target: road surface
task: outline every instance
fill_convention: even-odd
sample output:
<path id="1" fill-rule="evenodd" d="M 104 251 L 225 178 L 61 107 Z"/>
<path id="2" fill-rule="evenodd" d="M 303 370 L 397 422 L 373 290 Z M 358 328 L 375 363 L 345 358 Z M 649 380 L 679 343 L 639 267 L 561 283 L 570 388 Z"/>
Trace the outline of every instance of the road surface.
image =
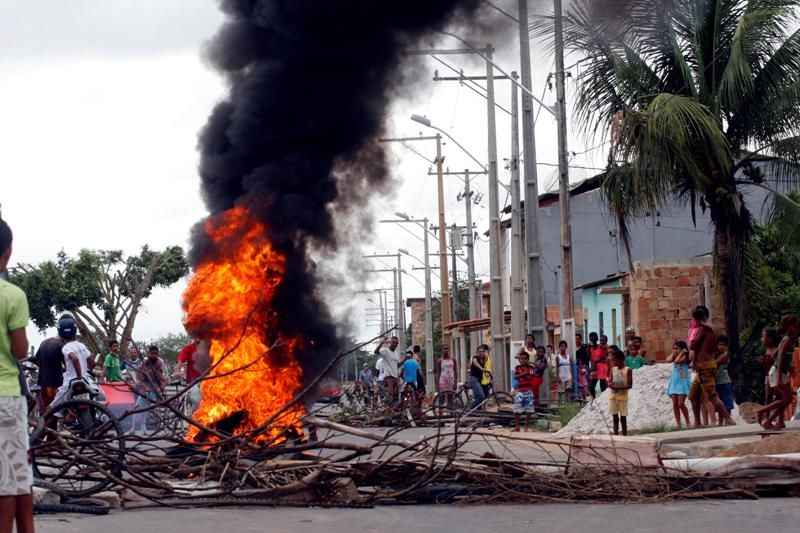
<path id="1" fill-rule="evenodd" d="M 371 509 L 256 508 L 231 508 L 186 510 L 158 509 L 118 511 L 103 517 L 68 515 L 38 516 L 35 529 L 40 533 L 114 533 L 141 532 L 187 533 L 224 532 L 249 533 L 274 531 L 279 532 L 349 533 L 364 532 L 482 532 L 516 533 L 521 532 L 575 533 L 583 531 L 619 533 L 633 531 L 638 533 L 688 531 L 692 533 L 713 532 L 796 531 L 800 520 L 800 499 L 776 499 L 751 501 L 714 501 L 619 505 L 569 504 L 462 506 L 452 505 L 384 506 Z"/>

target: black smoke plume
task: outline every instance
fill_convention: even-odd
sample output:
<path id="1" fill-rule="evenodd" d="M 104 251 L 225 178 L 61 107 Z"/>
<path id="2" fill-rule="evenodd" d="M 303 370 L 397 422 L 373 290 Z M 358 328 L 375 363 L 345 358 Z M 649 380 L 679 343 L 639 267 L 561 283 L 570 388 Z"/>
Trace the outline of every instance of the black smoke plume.
<path id="1" fill-rule="evenodd" d="M 214 108 L 199 138 L 201 187 L 211 217 L 243 203 L 270 228 L 270 240 L 288 258 L 288 272 L 278 288 L 272 305 L 278 316 L 278 333 L 305 338 L 307 350 L 299 357 L 305 376 L 311 377 L 337 353 L 338 345 L 336 326 L 324 302 L 309 250 L 337 248 L 334 216 L 369 208 L 361 201 L 369 192 L 383 188 L 389 176 L 386 156 L 376 142 L 383 129 L 391 97 L 406 79 L 402 71 L 403 50 L 415 46 L 421 38 L 474 11 L 479 0 L 222 0 L 221 7 L 228 19 L 208 46 L 208 59 L 230 82 L 229 96 Z M 193 233 L 192 260 L 195 265 L 214 260 L 215 251 L 198 226 Z"/>

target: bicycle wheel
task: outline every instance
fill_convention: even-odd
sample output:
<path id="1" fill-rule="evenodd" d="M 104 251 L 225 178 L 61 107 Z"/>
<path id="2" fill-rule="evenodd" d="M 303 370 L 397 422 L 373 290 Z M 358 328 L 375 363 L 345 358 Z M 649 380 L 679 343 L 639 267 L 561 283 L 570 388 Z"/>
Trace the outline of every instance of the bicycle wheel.
<path id="1" fill-rule="evenodd" d="M 103 405 L 93 401 L 83 400 L 68 400 L 50 408 L 45 414 L 44 419 L 60 413 L 62 417 L 57 431 L 45 430 L 31 446 L 31 453 L 35 477 L 54 483 L 68 497 L 82 497 L 99 492 L 112 483 L 111 475 L 117 477 L 121 474 L 124 459 L 125 443 L 122 429 L 117 418 Z"/>
<path id="2" fill-rule="evenodd" d="M 488 411 L 495 412 L 513 412 L 514 401 L 513 396 L 505 392 L 500 391 L 498 392 L 494 392 L 488 396 L 485 404 Z"/>
<path id="3" fill-rule="evenodd" d="M 435 416 L 439 415 L 440 411 L 444 415 L 448 416 L 457 415 L 464 411 L 465 405 L 461 395 L 456 391 L 452 392 L 443 392 L 437 393 L 432 402 L 430 413 Z"/>

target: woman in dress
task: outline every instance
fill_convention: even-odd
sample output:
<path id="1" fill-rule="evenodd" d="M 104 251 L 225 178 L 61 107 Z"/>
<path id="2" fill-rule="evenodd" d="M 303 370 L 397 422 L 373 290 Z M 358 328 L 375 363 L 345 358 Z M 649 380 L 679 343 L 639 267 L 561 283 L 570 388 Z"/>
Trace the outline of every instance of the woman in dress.
<path id="1" fill-rule="evenodd" d="M 436 379 L 440 396 L 440 407 L 444 404 L 451 405 L 456 387 L 457 366 L 455 361 L 450 355 L 448 346 L 444 345 L 442 349 L 442 357 L 437 361 L 435 369 Z"/>
<path id="2" fill-rule="evenodd" d="M 677 426 L 681 429 L 681 413 L 683 414 L 687 427 L 690 426 L 690 422 L 688 409 L 685 403 L 690 387 L 689 360 L 689 354 L 688 345 L 682 341 L 675 341 L 672 352 L 665 361 L 673 363 L 672 373 L 668 384 L 667 393 L 672 398 L 673 410 Z"/>

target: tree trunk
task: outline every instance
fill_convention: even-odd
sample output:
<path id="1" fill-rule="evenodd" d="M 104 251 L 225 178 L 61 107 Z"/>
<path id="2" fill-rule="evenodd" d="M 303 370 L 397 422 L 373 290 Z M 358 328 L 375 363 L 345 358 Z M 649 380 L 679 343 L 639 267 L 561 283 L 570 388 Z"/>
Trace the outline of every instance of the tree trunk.
<path id="1" fill-rule="evenodd" d="M 743 294 L 742 281 L 743 248 L 734 229 L 729 225 L 717 220 L 714 236 L 720 286 L 723 300 L 727 335 L 729 339 L 729 358 L 728 371 L 732 381 L 733 391 L 736 402 L 740 404 L 749 400 L 749 395 L 745 383 L 743 372 L 743 361 L 740 349 L 740 323 Z"/>

